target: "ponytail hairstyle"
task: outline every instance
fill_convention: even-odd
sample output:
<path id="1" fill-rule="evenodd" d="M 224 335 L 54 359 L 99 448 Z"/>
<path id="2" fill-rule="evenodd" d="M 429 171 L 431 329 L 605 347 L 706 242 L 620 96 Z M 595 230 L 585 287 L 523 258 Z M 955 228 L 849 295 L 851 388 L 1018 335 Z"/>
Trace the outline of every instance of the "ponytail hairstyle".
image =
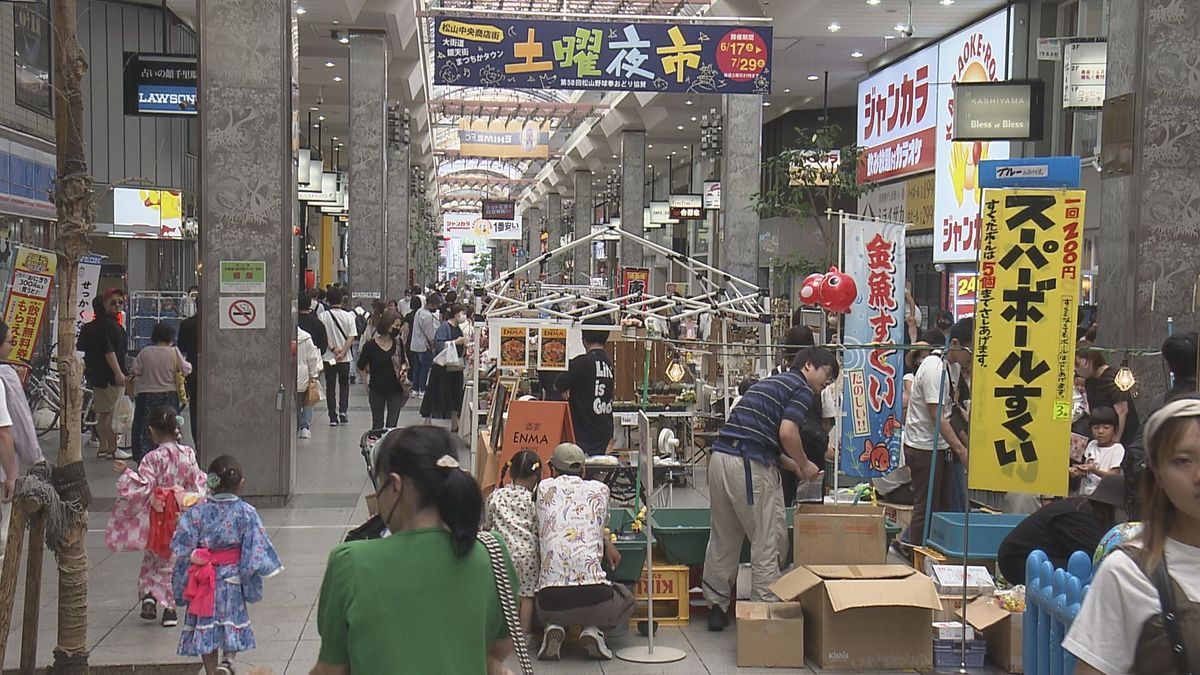
<path id="1" fill-rule="evenodd" d="M 174 408 L 167 406 L 159 406 L 154 408 L 149 412 L 147 420 L 147 426 L 158 433 L 178 441 L 181 438 L 180 433 L 179 415 Z"/>
<path id="2" fill-rule="evenodd" d="M 244 479 L 244 473 L 239 461 L 230 455 L 223 455 L 214 459 L 208 467 L 207 484 L 210 492 L 235 493 Z"/>
<path id="3" fill-rule="evenodd" d="M 461 468 L 458 460 L 461 442 L 446 429 L 429 426 L 415 426 L 391 431 L 379 441 L 375 471 L 378 481 L 392 472 L 407 479 L 407 484 L 416 488 L 421 508 L 434 507 L 450 532 L 452 549 L 458 558 L 466 556 L 474 547 L 483 511 L 483 498 L 478 484 L 473 476 Z"/>
<path id="4" fill-rule="evenodd" d="M 503 484 L 506 475 L 511 475 L 513 481 L 526 479 L 531 477 L 542 478 L 542 460 L 535 452 L 524 450 L 515 454 L 502 468 L 499 483 Z"/>

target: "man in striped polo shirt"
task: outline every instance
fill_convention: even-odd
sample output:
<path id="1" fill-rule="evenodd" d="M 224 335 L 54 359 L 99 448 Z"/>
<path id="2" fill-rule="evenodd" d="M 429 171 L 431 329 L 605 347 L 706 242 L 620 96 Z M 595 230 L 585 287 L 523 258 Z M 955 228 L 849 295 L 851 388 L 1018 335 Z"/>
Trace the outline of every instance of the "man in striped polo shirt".
<path id="1" fill-rule="evenodd" d="M 751 542 L 752 600 L 766 601 L 774 598 L 767 588 L 781 576 L 780 566 L 787 549 L 787 529 L 779 466 L 791 471 L 803 482 L 820 474 L 822 470 L 805 456 L 800 430 L 811 406 L 818 405 L 821 391 L 838 376 L 838 362 L 829 350 L 812 347 L 798 353 L 790 370 L 767 378 L 753 385 L 729 414 L 713 446 L 708 469 L 711 509 L 711 530 L 705 558 L 703 589 L 709 609 L 708 628 L 718 632 L 728 625 L 727 614 L 743 541 L 747 537 Z"/>

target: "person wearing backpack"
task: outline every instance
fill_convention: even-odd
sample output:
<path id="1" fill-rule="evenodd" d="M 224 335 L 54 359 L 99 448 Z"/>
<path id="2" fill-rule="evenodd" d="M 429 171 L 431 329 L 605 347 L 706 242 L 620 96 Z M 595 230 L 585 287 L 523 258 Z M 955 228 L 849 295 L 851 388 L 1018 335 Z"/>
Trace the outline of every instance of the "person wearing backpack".
<path id="1" fill-rule="evenodd" d="M 355 314 L 347 308 L 348 298 L 344 290 L 336 287 L 329 290 L 329 297 L 331 308 L 321 318 L 329 343 L 329 349 L 325 355 L 326 397 L 331 427 L 349 424 L 348 413 L 351 365 L 353 358 L 351 349 L 358 335 Z M 337 395 L 340 388 L 340 400 Z"/>

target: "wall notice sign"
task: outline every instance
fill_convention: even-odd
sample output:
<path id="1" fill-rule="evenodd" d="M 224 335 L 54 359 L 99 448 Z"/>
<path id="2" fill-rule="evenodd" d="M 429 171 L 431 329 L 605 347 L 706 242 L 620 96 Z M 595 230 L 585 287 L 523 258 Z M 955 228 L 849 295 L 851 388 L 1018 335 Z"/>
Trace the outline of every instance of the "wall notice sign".
<path id="1" fill-rule="evenodd" d="M 265 261 L 220 261 L 220 294 L 236 294 L 257 295 L 266 293 L 266 270 Z"/>
<path id="2" fill-rule="evenodd" d="M 220 329 L 265 329 L 265 298 L 261 296 L 248 296 L 244 297 L 220 297 Z"/>
<path id="3" fill-rule="evenodd" d="M 54 253 L 18 246 L 5 306 L 4 321 L 9 326 L 14 346 L 10 359 L 14 361 L 29 361 L 33 356 L 51 292 L 58 260 Z"/>

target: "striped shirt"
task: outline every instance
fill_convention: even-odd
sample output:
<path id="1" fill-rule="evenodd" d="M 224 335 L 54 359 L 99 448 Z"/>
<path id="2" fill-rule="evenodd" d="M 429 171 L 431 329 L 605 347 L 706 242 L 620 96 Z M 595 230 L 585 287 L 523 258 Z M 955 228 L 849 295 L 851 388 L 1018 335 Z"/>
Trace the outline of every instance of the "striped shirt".
<path id="1" fill-rule="evenodd" d="M 756 382 L 732 409 L 713 446 L 714 451 L 748 458 L 769 466 L 777 466 L 783 449 L 779 437 L 779 426 L 786 419 L 801 427 L 813 403 L 814 395 L 803 375 L 796 371 L 789 370 Z"/>

